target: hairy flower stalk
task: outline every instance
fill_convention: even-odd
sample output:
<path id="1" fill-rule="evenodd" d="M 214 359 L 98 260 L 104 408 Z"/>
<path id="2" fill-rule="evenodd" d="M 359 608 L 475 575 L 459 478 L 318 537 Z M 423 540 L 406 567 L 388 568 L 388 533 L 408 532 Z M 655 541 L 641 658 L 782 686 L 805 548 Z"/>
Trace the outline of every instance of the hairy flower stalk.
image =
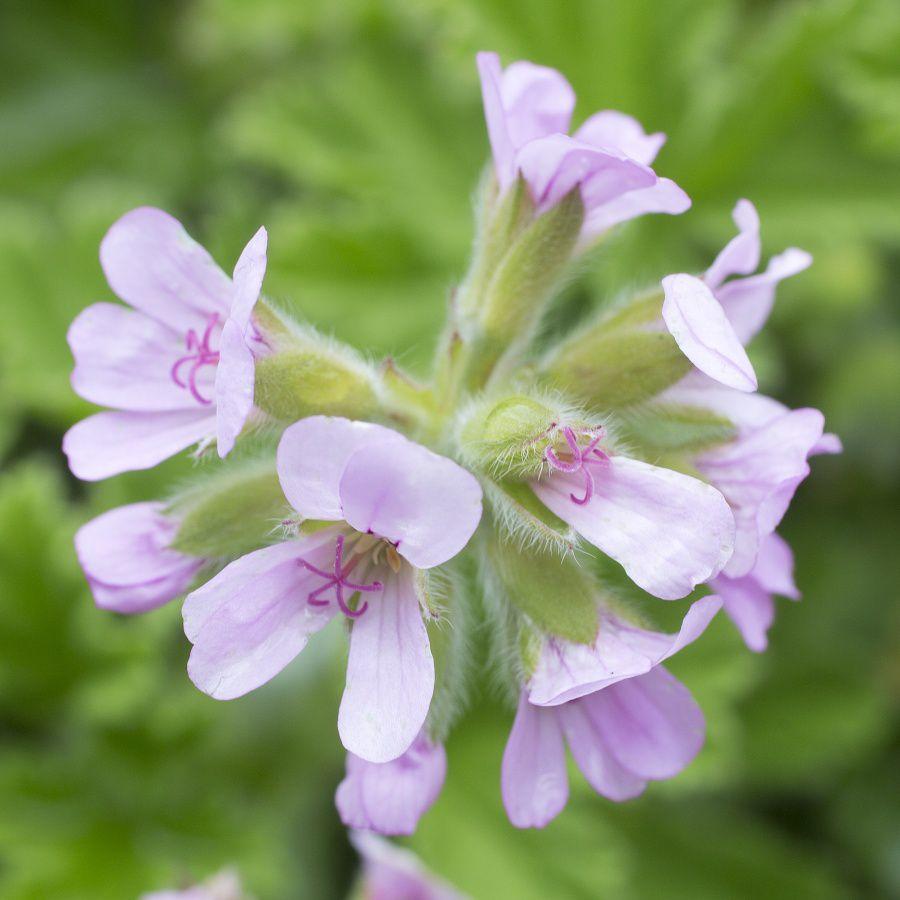
<path id="1" fill-rule="evenodd" d="M 688 691 L 661 663 L 697 639 L 723 606 L 752 650 L 762 651 L 774 617 L 774 594 L 797 598 L 791 550 L 776 531 L 814 455 L 841 449 L 816 409 L 791 410 L 760 393 L 747 344 L 769 317 L 779 281 L 809 266 L 810 256 L 793 248 L 773 258 L 760 275 L 759 216 L 746 199 L 734 208 L 738 232 L 703 274 L 659 272 L 659 283 L 599 312 L 549 345 L 536 345 L 542 319 L 582 252 L 620 224 L 645 213 L 681 214 L 691 202 L 679 187 L 650 168 L 666 137 L 613 110 L 600 111 L 571 131 L 575 93 L 559 72 L 524 61 L 503 68 L 495 54 L 477 59 L 492 159 L 480 186 L 474 257 L 454 296 L 429 381 L 418 381 L 390 359 L 375 367 L 354 349 L 322 337 L 261 297 L 268 235 L 257 230 L 229 279 L 171 216 L 157 209 L 135 209 L 115 223 L 101 244 L 101 262 L 112 291 L 129 307 L 103 302 L 85 310 L 70 328 L 74 388 L 83 398 L 111 408 L 74 425 L 63 442 L 73 473 L 88 481 L 151 466 L 193 445 L 216 447 L 216 456 L 165 503 L 142 503 L 107 512 L 78 531 L 75 547 L 97 605 L 121 613 L 145 612 L 182 595 L 189 678 L 209 696 L 225 701 L 254 691 L 281 673 L 326 626 L 343 629 L 348 640 L 346 679 L 335 728 L 348 755 L 335 801 L 344 824 L 360 831 L 408 835 L 440 795 L 449 761 L 443 745 L 484 673 L 506 689 L 512 726 L 502 765 L 501 797 L 513 826 L 541 827 L 562 811 L 568 794 L 566 747 L 596 793 L 620 802 L 685 769 L 704 744 L 705 718 Z M 652 630 L 644 616 L 656 601 L 689 598 L 677 635 Z M 379 845 L 357 836 L 374 861 Z M 630 591 L 616 590 L 613 575 L 631 582 Z"/>

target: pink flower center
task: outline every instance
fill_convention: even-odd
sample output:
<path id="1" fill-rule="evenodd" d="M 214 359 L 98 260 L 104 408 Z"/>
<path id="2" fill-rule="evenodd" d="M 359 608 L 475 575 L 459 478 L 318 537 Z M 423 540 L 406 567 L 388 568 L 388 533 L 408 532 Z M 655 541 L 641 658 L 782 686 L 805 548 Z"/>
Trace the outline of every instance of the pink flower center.
<path id="1" fill-rule="evenodd" d="M 203 396 L 200 392 L 197 385 L 197 373 L 204 366 L 211 365 L 216 366 L 219 361 L 219 352 L 211 349 L 210 342 L 212 333 L 219 320 L 219 314 L 213 314 L 209 319 L 201 339 L 194 329 L 189 329 L 186 336 L 186 347 L 189 352 L 177 360 L 173 365 L 170 371 L 170 376 L 173 382 L 181 388 L 189 390 L 194 399 L 202 405 L 212 405 L 212 399 Z M 186 369 L 187 373 L 186 381 L 183 376 Z"/>
<path id="2" fill-rule="evenodd" d="M 581 472 L 584 477 L 584 496 L 579 498 L 574 493 L 570 494 L 571 501 L 581 506 L 589 503 L 593 496 L 595 488 L 594 477 L 587 463 L 608 463 L 609 457 L 601 450 L 597 449 L 597 445 L 604 435 L 603 428 L 579 432 L 581 436 L 590 439 L 585 446 L 579 446 L 578 437 L 571 427 L 566 426 L 562 430 L 569 450 L 560 457 L 551 446 L 546 447 L 544 455 L 552 469 L 569 474 Z"/>
<path id="3" fill-rule="evenodd" d="M 327 606 L 330 601 L 326 599 L 321 599 L 320 595 L 333 588 L 336 601 L 342 613 L 353 620 L 361 615 L 368 609 L 368 601 L 364 602 L 358 609 L 354 610 L 349 607 L 344 596 L 344 589 L 350 590 L 351 595 L 356 592 L 374 592 L 382 590 L 383 586 L 381 582 L 375 581 L 368 585 L 351 582 L 347 577 L 365 554 L 353 554 L 345 565 L 343 558 L 345 535 L 339 535 L 336 540 L 333 572 L 325 571 L 302 559 L 298 560 L 299 565 L 325 580 L 323 584 L 308 594 L 308 602 L 314 606 Z"/>

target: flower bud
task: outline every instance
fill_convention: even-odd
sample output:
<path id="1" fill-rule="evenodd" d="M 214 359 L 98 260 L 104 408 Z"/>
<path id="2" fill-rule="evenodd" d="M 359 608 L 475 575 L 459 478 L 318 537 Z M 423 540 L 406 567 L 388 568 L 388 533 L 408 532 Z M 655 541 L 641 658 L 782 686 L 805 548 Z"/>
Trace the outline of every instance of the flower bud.
<path id="1" fill-rule="evenodd" d="M 180 515 L 180 525 L 172 543 L 172 548 L 190 556 L 210 558 L 236 558 L 269 543 L 275 530 L 284 519 L 287 505 L 273 465 L 254 463 L 205 478 L 176 500 L 171 507 Z"/>
<path id="2" fill-rule="evenodd" d="M 317 342 L 293 341 L 283 350 L 261 359 L 256 363 L 255 404 L 268 415 L 283 421 L 295 421 L 313 414 L 339 415 L 354 418 L 370 418 L 378 408 L 373 376 L 366 366 L 348 351 L 329 346 L 320 338 Z"/>
<path id="3" fill-rule="evenodd" d="M 519 179 L 516 185 L 486 209 L 475 262 L 460 293 L 458 309 L 460 331 L 469 345 L 467 383 L 477 387 L 486 383 L 497 362 L 508 348 L 519 349 L 530 340 L 553 290 L 563 277 L 576 246 L 584 219 L 584 207 L 579 189 L 574 187 L 558 204 L 534 218 L 534 204 L 523 181 Z"/>
<path id="4" fill-rule="evenodd" d="M 435 687 L 428 715 L 428 733 L 438 741 L 446 738 L 467 704 L 473 669 L 472 649 L 476 642 L 475 634 L 479 624 L 474 605 L 474 592 L 460 566 L 451 566 L 417 571 L 415 580 L 418 597 L 425 617 L 435 669 Z"/>
<path id="5" fill-rule="evenodd" d="M 577 542 L 577 533 L 566 523 L 543 505 L 526 482 L 504 479 L 484 482 L 485 495 L 489 500 L 495 515 L 495 524 L 504 539 L 512 540 L 522 546 L 534 546 L 555 550 L 559 555 L 571 552 Z"/>
<path id="6" fill-rule="evenodd" d="M 673 384 L 690 371 L 691 363 L 683 354 L 673 338 L 663 327 L 661 317 L 662 293 L 655 291 L 637 297 L 611 314 L 606 314 L 558 345 L 545 362 L 543 371 L 549 384 L 596 406 L 607 409 L 626 407 L 653 397 Z"/>
<path id="7" fill-rule="evenodd" d="M 81 527 L 75 537 L 76 552 L 97 605 L 101 608 L 125 614 L 143 613 L 167 603 L 187 590 L 197 573 L 206 562 L 202 553 L 193 554 L 178 551 L 171 542 L 178 528 L 178 518 L 166 515 L 161 502 L 141 502 L 110 510 Z"/>
<path id="8" fill-rule="evenodd" d="M 566 406 L 551 396 L 528 396 L 522 392 L 498 399 L 489 397 L 472 404 L 461 416 L 457 439 L 461 455 L 470 466 L 496 478 L 526 479 L 536 477 L 545 467 L 547 446 L 560 449 L 565 447 L 563 435 L 558 427 L 562 422 L 589 427 L 600 423 L 589 423 L 582 412 Z"/>
<path id="9" fill-rule="evenodd" d="M 635 455 L 659 465 L 684 471 L 690 458 L 699 453 L 732 440 L 737 432 L 731 421 L 711 410 L 679 403 L 657 402 L 644 405 L 619 420 L 619 434 Z"/>
<path id="10" fill-rule="evenodd" d="M 559 420 L 557 411 L 543 401 L 519 393 L 497 400 L 485 400 L 472 405 L 462 417 L 458 440 L 463 457 L 472 466 L 486 472 L 497 475 L 513 474 L 523 478 L 536 474 L 541 470 L 546 437 Z"/>
<path id="11" fill-rule="evenodd" d="M 496 590 L 541 630 L 576 643 L 591 643 L 597 635 L 598 617 L 595 598 L 598 593 L 598 588 L 589 572 L 578 564 L 572 555 L 561 558 L 552 551 L 544 548 L 518 548 L 510 542 L 493 537 L 488 545 L 487 553 L 497 581 Z"/>

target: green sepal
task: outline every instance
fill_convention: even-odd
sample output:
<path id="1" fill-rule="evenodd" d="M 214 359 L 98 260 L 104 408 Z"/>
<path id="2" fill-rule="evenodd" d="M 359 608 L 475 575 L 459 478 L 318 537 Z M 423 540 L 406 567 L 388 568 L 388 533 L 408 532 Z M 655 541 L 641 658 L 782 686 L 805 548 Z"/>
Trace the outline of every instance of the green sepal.
<path id="1" fill-rule="evenodd" d="M 495 535 L 489 540 L 488 553 L 507 600 L 527 616 L 541 630 L 573 642 L 590 643 L 595 639 L 598 627 L 598 616 L 596 600 L 598 589 L 589 571 L 579 565 L 572 554 L 562 557 L 550 550 L 538 548 L 521 549 Z"/>
<path id="2" fill-rule="evenodd" d="M 508 342 L 529 333 L 543 309 L 546 299 L 561 277 L 573 253 L 584 219 L 584 208 L 580 189 L 576 187 L 552 208 L 532 221 L 515 239 L 493 274 L 480 302 L 480 325 L 485 334 Z"/>
<path id="3" fill-rule="evenodd" d="M 552 386 L 570 392 L 582 400 L 605 409 L 616 409 L 633 405 L 655 396 L 678 381 L 691 370 L 691 364 L 667 331 L 629 331 L 622 329 L 599 334 L 568 347 L 558 354 L 546 373 Z"/>
<path id="4" fill-rule="evenodd" d="M 203 480 L 190 491 L 172 503 L 168 511 L 180 520 L 180 526 L 171 547 L 175 550 L 191 556 L 213 559 L 236 558 L 271 543 L 273 534 L 290 510 L 273 467 L 269 464 L 218 473 Z"/>
<path id="5" fill-rule="evenodd" d="M 260 298 L 253 309 L 252 318 L 254 324 L 269 344 L 276 346 L 282 342 L 290 339 L 291 327 L 285 317 L 267 300 Z"/>
<path id="6" fill-rule="evenodd" d="M 682 454 L 691 456 L 732 440 L 737 432 L 730 420 L 704 408 L 672 403 L 656 403 L 640 407 L 619 420 L 619 434 L 624 443 L 645 459 L 655 462 L 663 455 Z"/>
<path id="7" fill-rule="evenodd" d="M 415 590 L 418 600 L 426 619 L 437 620 L 442 618 L 447 602 L 449 583 L 446 573 L 440 569 L 431 569 L 425 570 L 415 569 L 413 574 Z"/>
<path id="8" fill-rule="evenodd" d="M 378 410 L 378 404 L 370 373 L 357 360 L 345 360 L 335 353 L 311 347 L 297 346 L 260 359 L 256 363 L 254 403 L 263 411 L 276 419 L 292 422 L 313 414 L 339 415 L 351 418 L 371 418 Z"/>
<path id="9" fill-rule="evenodd" d="M 543 635 L 526 621 L 522 621 L 519 628 L 518 641 L 518 649 L 519 659 L 524 677 L 528 679 L 533 675 L 537 667 L 544 641 Z"/>
<path id="10" fill-rule="evenodd" d="M 501 195 L 491 166 L 481 189 L 481 207 L 473 261 L 459 298 L 459 312 L 464 317 L 476 315 L 487 285 L 514 240 L 534 217 L 534 205 L 525 179 L 520 175 L 509 189 Z"/>
<path id="11" fill-rule="evenodd" d="M 527 483 L 510 479 L 496 480 L 484 479 L 483 486 L 486 498 L 490 504 L 495 525 L 505 539 L 524 547 L 534 547 L 554 552 L 559 556 L 571 552 L 577 542 L 577 534 L 562 520 L 543 505 Z"/>
<path id="12" fill-rule="evenodd" d="M 386 404 L 393 410 L 408 412 L 415 416 L 433 418 L 436 411 L 435 397 L 432 389 L 416 381 L 398 366 L 393 358 L 387 357 L 378 371 Z"/>
<path id="13" fill-rule="evenodd" d="M 462 456 L 473 467 L 500 477 L 512 476 L 519 477 L 537 476 L 543 467 L 544 453 L 550 431 L 559 421 L 558 411 L 540 400 L 521 394 L 514 394 L 496 401 L 487 400 L 474 404 L 465 414 L 457 436 Z"/>
<path id="14" fill-rule="evenodd" d="M 472 653 L 477 619 L 474 609 L 474 590 L 464 566 L 459 560 L 450 565 L 416 573 L 416 591 L 425 616 L 431 650 L 435 666 L 435 688 L 427 720 L 427 730 L 431 739 L 442 743 L 467 705 L 472 672 Z"/>
<path id="15" fill-rule="evenodd" d="M 553 386 L 571 393 L 584 401 L 605 409 L 617 409 L 634 405 L 655 396 L 679 380 L 691 370 L 691 364 L 678 347 L 674 339 L 662 325 L 661 313 L 663 298 L 661 290 L 654 290 L 637 295 L 629 301 L 603 313 L 596 321 L 581 329 L 557 346 L 543 367 L 546 380 Z"/>

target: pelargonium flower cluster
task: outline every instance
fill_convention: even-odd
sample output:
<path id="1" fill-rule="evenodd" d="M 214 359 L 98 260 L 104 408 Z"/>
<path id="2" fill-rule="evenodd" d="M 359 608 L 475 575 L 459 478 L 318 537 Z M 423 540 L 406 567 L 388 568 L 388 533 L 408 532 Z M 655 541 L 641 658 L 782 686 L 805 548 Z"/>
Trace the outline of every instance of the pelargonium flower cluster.
<path id="1" fill-rule="evenodd" d="M 440 794 L 449 761 L 443 745 L 464 710 L 469 684 L 489 670 L 507 697 L 512 725 L 502 764 L 501 794 L 510 820 L 516 827 L 542 827 L 565 807 L 568 792 L 566 748 L 597 793 L 620 802 L 685 769 L 704 744 L 705 717 L 687 688 L 666 670 L 664 661 L 699 638 L 722 606 L 752 650 L 764 650 L 776 593 L 796 600 L 791 550 L 776 530 L 814 455 L 841 449 L 817 409 L 790 409 L 761 394 L 745 346 L 766 323 L 779 281 L 808 267 L 810 255 L 792 248 L 773 258 L 761 274 L 759 216 L 747 199 L 735 206 L 737 233 L 703 274 L 663 273 L 659 285 L 605 307 L 551 344 L 538 339 L 543 316 L 573 264 L 617 226 L 644 213 L 682 214 L 691 203 L 682 189 L 650 167 L 665 139 L 619 111 L 599 111 L 569 135 L 575 93 L 559 72 L 523 61 L 503 69 L 495 53 L 477 56 L 492 160 L 480 189 L 476 244 L 470 269 L 456 290 L 429 380 L 418 381 L 389 359 L 380 367 L 286 314 L 262 295 L 268 235 L 261 227 L 243 250 L 230 280 L 175 219 L 158 209 L 136 208 L 113 224 L 99 255 L 111 289 L 126 305 L 102 303 L 87 308 L 72 324 L 73 387 L 84 399 L 110 407 L 73 426 L 63 443 L 73 473 L 88 481 L 154 465 L 194 444 L 201 461 L 189 486 L 167 499 L 112 510 L 80 528 L 75 547 L 98 607 L 121 613 L 143 613 L 183 595 L 184 632 L 192 645 L 186 672 L 198 688 L 219 701 L 241 697 L 277 677 L 318 633 L 336 621 L 348 639 L 346 682 L 336 721 L 348 762 L 335 799 L 342 821 L 355 830 L 408 835 Z M 612 582 L 617 568 L 637 591 L 665 601 L 691 600 L 676 635 L 655 630 Z"/>

